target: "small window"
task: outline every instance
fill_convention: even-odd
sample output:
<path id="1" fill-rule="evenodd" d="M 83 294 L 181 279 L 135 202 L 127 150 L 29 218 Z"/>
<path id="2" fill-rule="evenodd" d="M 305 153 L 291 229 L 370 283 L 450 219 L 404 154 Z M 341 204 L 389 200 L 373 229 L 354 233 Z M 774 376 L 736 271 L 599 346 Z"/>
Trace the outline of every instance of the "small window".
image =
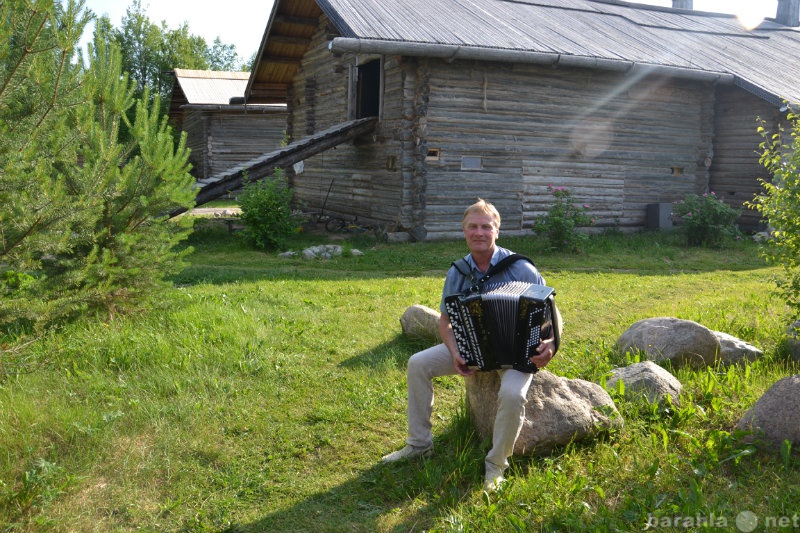
<path id="1" fill-rule="evenodd" d="M 482 157 L 478 156 L 463 156 L 461 163 L 461 170 L 482 170 Z"/>
<path id="2" fill-rule="evenodd" d="M 685 172 L 683 171 L 685 171 L 684 167 L 677 166 L 673 166 L 672 168 L 671 166 L 671 174 L 677 176 L 683 176 Z"/>
<path id="3" fill-rule="evenodd" d="M 440 160 L 441 150 L 438 148 L 430 148 L 427 153 L 426 160 L 430 161 L 439 160 Z"/>

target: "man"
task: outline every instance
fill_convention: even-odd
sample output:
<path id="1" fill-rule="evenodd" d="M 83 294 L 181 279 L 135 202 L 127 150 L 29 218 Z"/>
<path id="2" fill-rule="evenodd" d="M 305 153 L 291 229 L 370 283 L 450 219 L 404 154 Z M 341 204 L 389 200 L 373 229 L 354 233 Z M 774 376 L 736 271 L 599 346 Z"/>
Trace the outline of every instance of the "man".
<path id="1" fill-rule="evenodd" d="M 472 285 L 472 281 L 455 267 L 451 267 L 446 276 L 440 307 L 441 315 L 438 328 L 444 343 L 414 354 L 409 360 L 407 369 L 408 405 L 408 437 L 404 448 L 382 457 L 383 463 L 433 455 L 433 443 L 431 419 L 433 401 L 433 377 L 456 374 L 471 376 L 477 369 L 467 366 L 457 347 L 450 320 L 444 306 L 444 297 L 463 293 Z M 526 396 L 533 374 L 521 372 L 514 369 L 499 370 L 501 381 L 491 449 L 485 459 L 485 490 L 493 492 L 504 480 L 503 476 L 524 420 Z M 472 277 L 479 279 L 491 267 L 513 252 L 496 245 L 501 219 L 495 207 L 484 200 L 480 200 L 466 209 L 461 224 L 470 253 L 464 258 L 472 271 Z M 534 265 L 527 261 L 517 261 L 491 278 L 493 282 L 520 281 L 545 285 L 544 280 Z M 537 348 L 537 354 L 530 359 L 539 368 L 545 367 L 553 357 L 556 349 L 554 339 L 543 340 Z"/>

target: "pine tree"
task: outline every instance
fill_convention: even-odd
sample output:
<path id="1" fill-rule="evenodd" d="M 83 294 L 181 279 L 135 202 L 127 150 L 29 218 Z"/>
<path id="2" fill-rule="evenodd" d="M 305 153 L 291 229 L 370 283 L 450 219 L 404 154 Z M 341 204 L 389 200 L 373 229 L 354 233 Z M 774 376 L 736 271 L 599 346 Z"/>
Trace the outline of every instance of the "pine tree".
<path id="1" fill-rule="evenodd" d="M 188 153 L 183 136 L 176 146 L 165 117 L 158 116 L 159 101 L 134 100 L 134 85 L 122 71 L 119 49 L 97 39 L 85 65 L 76 46 L 89 18 L 82 1 L 70 0 L 65 7 L 50 0 L 4 0 L 0 5 L 0 341 L 16 340 L 57 324 L 76 314 L 99 309 L 114 311 L 140 301 L 164 285 L 168 276 L 183 267 L 183 252 L 177 245 L 189 235 L 188 219 L 168 220 L 165 213 L 194 205 L 193 180 L 189 174 Z M 118 139 L 123 124 L 128 133 L 123 142 Z"/>

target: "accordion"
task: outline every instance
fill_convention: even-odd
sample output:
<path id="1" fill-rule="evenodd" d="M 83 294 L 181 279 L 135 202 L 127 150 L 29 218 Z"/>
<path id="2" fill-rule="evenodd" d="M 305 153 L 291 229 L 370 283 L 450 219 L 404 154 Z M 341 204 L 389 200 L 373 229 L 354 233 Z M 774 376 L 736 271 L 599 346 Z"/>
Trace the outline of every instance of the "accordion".
<path id="1" fill-rule="evenodd" d="M 557 350 L 560 339 L 554 300 L 555 291 L 552 287 L 517 281 L 487 285 L 481 291 L 445 297 L 445 309 L 450 319 L 459 352 L 469 365 L 483 371 L 512 368 L 527 373 L 533 373 L 539 370 L 528 358 L 537 355 L 536 348 L 542 340 L 555 336 Z"/>

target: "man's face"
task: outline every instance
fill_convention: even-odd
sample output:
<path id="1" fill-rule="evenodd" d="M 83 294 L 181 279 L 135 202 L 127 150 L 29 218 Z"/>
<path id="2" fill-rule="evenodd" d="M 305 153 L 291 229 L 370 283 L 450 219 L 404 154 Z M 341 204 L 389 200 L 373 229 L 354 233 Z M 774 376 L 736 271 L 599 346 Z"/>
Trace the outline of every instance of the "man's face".
<path id="1" fill-rule="evenodd" d="M 467 245 L 471 252 L 476 253 L 485 252 L 493 250 L 499 231 L 492 216 L 487 214 L 471 213 L 464 219 L 463 230 Z"/>

